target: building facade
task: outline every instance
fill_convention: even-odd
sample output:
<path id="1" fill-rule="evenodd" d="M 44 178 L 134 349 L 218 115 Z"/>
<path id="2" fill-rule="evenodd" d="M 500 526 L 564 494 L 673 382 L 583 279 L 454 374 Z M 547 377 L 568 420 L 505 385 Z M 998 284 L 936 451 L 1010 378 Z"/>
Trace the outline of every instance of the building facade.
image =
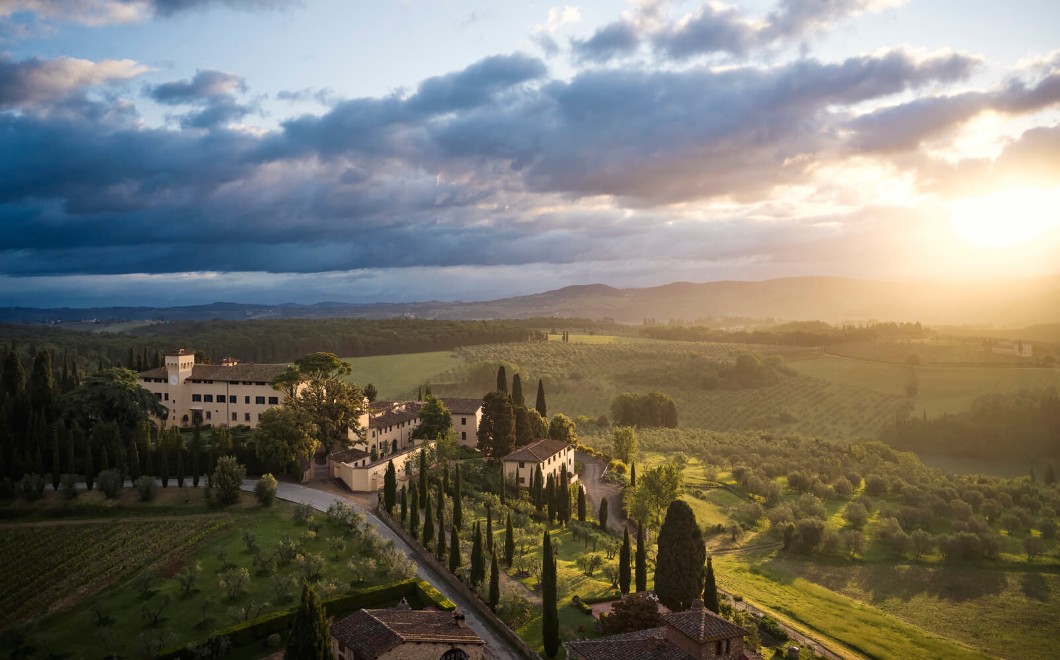
<path id="1" fill-rule="evenodd" d="M 550 474 L 558 482 L 562 470 L 567 472 L 570 484 L 578 480 L 574 470 L 574 446 L 566 442 L 545 439 L 536 441 L 516 449 L 502 459 L 505 478 L 512 480 L 520 487 L 528 487 L 536 468 L 540 467 L 543 478 L 547 481 Z"/>
<path id="2" fill-rule="evenodd" d="M 198 423 L 216 426 L 230 426 L 245 425 L 255 429 L 265 411 L 284 402 L 285 394 L 270 387 L 272 380 L 286 370 L 287 364 L 268 364 L 240 363 L 232 358 L 227 358 L 219 365 L 197 364 L 194 352 L 184 349 L 165 353 L 164 367 L 138 373 L 139 384 L 154 394 L 169 411 L 165 424 L 176 426 L 192 426 Z"/>
<path id="3" fill-rule="evenodd" d="M 329 626 L 333 654 L 339 660 L 481 660 L 487 657 L 483 640 L 468 627 L 461 613 L 430 610 L 412 610 L 404 600 L 395 609 L 361 610 Z"/>

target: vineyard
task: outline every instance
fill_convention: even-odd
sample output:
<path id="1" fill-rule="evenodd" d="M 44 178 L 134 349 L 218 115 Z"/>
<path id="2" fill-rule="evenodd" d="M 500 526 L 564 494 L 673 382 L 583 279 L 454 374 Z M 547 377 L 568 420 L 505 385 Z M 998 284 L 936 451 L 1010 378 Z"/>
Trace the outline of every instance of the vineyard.
<path id="1" fill-rule="evenodd" d="M 498 363 L 505 365 L 509 374 L 520 373 L 527 391 L 532 392 L 538 378 L 544 379 L 550 412 L 562 412 L 572 417 L 609 415 L 612 399 L 622 392 L 657 389 L 671 396 L 678 405 L 680 426 L 721 430 L 772 429 L 842 440 L 876 439 L 882 426 L 892 421 L 904 402 L 898 386 L 893 393 L 878 392 L 799 374 L 783 376 L 773 385 L 742 390 L 710 389 L 698 386 L 688 368 L 697 361 L 731 363 L 740 353 L 772 354 L 786 349 L 776 347 L 684 342 L 644 341 L 633 343 L 580 344 L 556 342 L 474 346 L 458 350 L 465 364 L 439 375 L 438 382 L 453 384 L 434 387 L 435 393 L 458 396 L 479 396 L 493 387 Z M 787 350 L 782 355 L 800 355 L 805 352 Z M 791 363 L 798 368 L 802 361 Z"/>
<path id="2" fill-rule="evenodd" d="M 5 569 L 0 575 L 0 629 L 17 622 L 67 608 L 98 593 L 120 577 L 153 566 L 160 566 L 185 553 L 230 524 L 230 516 L 200 516 L 159 521 L 126 520 L 98 523 L 53 524 L 4 527 L 0 537 L 0 556 L 5 557 Z"/>

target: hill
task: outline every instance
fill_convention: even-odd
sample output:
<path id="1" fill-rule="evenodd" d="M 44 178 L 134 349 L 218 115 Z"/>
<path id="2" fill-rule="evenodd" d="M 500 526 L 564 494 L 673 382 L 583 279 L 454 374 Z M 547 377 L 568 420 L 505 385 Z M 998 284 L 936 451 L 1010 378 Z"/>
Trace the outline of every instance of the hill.
<path id="1" fill-rule="evenodd" d="M 39 308 L 0 308 L 0 323 L 102 323 L 115 320 L 171 320 L 317 318 L 351 317 L 376 319 L 402 317 L 456 320 L 551 317 L 609 318 L 622 323 L 641 323 L 644 319 L 693 321 L 727 317 L 768 318 L 796 321 L 858 322 L 867 321 L 919 321 L 932 324 L 992 324 L 1003 327 L 1060 322 L 1060 275 L 1020 280 L 945 282 L 883 282 L 831 277 L 798 277 L 760 281 L 678 282 L 655 287 L 620 289 L 601 284 L 572 286 L 542 293 L 477 302 L 445 301 L 358 304 L 337 302 L 267 305 L 224 303 L 179 307 Z"/>

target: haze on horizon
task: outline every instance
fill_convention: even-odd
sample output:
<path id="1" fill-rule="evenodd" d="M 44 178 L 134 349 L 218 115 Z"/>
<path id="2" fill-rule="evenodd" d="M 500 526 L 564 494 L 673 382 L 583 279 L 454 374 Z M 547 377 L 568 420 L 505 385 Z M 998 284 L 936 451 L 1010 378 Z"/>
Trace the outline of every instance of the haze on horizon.
<path id="1" fill-rule="evenodd" d="M 826 275 L 882 280 L 1019 278 L 1060 273 L 1060 5 L 1049 0 L 955 2 L 951 0 L 757 0 L 745 2 L 588 1 L 565 5 L 424 1 L 364 4 L 335 0 L 0 0 L 0 306 L 184 305 L 222 300 L 257 303 L 490 299 L 594 282 L 623 287 L 690 281 Z"/>

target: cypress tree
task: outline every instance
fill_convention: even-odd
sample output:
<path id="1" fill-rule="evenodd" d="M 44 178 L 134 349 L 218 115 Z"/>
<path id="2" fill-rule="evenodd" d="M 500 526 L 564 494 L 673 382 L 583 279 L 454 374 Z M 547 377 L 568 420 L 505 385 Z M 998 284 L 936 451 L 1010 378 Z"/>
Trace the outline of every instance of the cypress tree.
<path id="1" fill-rule="evenodd" d="M 493 530 L 491 509 L 488 506 L 486 510 L 487 516 L 487 522 L 485 539 L 486 543 L 485 550 L 489 553 L 493 552 L 494 548 Z"/>
<path id="2" fill-rule="evenodd" d="M 191 454 L 192 476 L 193 486 L 198 488 L 200 477 L 199 461 L 202 448 L 200 425 L 196 425 L 193 431 L 192 441 L 190 450 Z"/>
<path id="3" fill-rule="evenodd" d="M 512 380 L 512 385 L 511 398 L 515 406 L 524 406 L 525 404 L 522 391 L 521 378 L 519 374 L 515 373 Z"/>
<path id="4" fill-rule="evenodd" d="M 556 564 L 553 555 L 553 549 L 549 533 L 546 528 L 543 537 L 543 557 L 541 573 L 543 617 L 542 630 L 545 654 L 550 658 L 555 657 L 560 647 L 557 601 L 557 587 Z"/>
<path id="5" fill-rule="evenodd" d="M 561 524 L 565 525 L 570 520 L 570 491 L 568 478 L 566 469 L 561 469 L 559 484 L 557 490 L 558 519 Z"/>
<path id="6" fill-rule="evenodd" d="M 141 469 L 139 453 L 136 435 L 130 441 L 128 455 L 129 477 L 134 482 L 141 474 Z M 138 427 L 137 434 L 140 432 Z"/>
<path id="7" fill-rule="evenodd" d="M 400 493 L 400 518 L 402 526 L 405 526 L 407 521 L 408 501 L 406 486 L 403 484 Z"/>
<path id="8" fill-rule="evenodd" d="M 101 444 L 100 451 L 100 471 L 104 471 L 110 468 L 106 446 L 105 444 Z"/>
<path id="9" fill-rule="evenodd" d="M 452 494 L 451 484 L 450 477 L 450 469 L 448 460 L 444 462 L 443 469 L 443 477 L 441 485 L 445 493 L 451 496 Z"/>
<path id="10" fill-rule="evenodd" d="M 436 553 L 435 553 L 439 560 L 444 560 L 446 557 L 446 534 L 444 516 L 444 506 L 440 503 L 438 507 L 438 519 L 436 547 Z"/>
<path id="11" fill-rule="evenodd" d="M 299 608 L 294 616 L 284 657 L 287 660 L 334 660 L 330 642 L 330 636 L 323 606 L 310 584 L 304 584 Z"/>
<path id="12" fill-rule="evenodd" d="M 425 449 L 421 449 L 419 456 L 419 470 L 418 507 L 422 509 L 426 508 L 428 475 Z"/>
<path id="13" fill-rule="evenodd" d="M 497 384 L 496 391 L 501 393 L 508 394 L 509 390 L 508 389 L 505 367 L 501 365 L 498 370 L 497 377 Z"/>
<path id="14" fill-rule="evenodd" d="M 474 535 L 471 556 L 470 578 L 472 586 L 476 586 L 482 582 L 484 578 L 485 568 L 485 563 L 483 551 L 483 541 L 481 527 L 480 523 L 476 521 L 474 528 Z"/>
<path id="15" fill-rule="evenodd" d="M 619 582 L 621 593 L 628 594 L 630 589 L 631 579 L 631 552 L 630 537 L 627 527 L 624 532 L 624 539 L 620 550 L 619 559 Z"/>
<path id="16" fill-rule="evenodd" d="M 167 488 L 169 481 L 168 450 L 161 446 L 158 451 L 159 453 L 159 469 L 163 488 Z"/>
<path id="17" fill-rule="evenodd" d="M 456 464 L 453 492 L 453 526 L 458 530 L 462 528 L 462 482 L 460 465 Z"/>
<path id="18" fill-rule="evenodd" d="M 543 381 L 539 379 L 536 398 L 536 403 L 535 407 L 537 411 L 543 418 L 547 419 L 547 409 L 545 397 L 545 393 L 543 385 Z"/>
<path id="19" fill-rule="evenodd" d="M 691 605 L 692 600 L 700 596 L 700 587 L 703 583 L 703 572 L 706 556 L 705 546 L 694 513 L 684 500 L 674 500 L 669 506 L 657 539 L 658 550 L 654 580 L 654 590 L 661 602 L 673 611 L 684 611 Z"/>
<path id="20" fill-rule="evenodd" d="M 509 568 L 513 565 L 515 547 L 514 532 L 510 511 L 507 515 L 504 548 L 504 559 L 506 564 Z"/>
<path id="21" fill-rule="evenodd" d="M 584 487 L 579 485 L 577 505 L 577 511 L 578 521 L 585 523 L 587 516 L 587 512 L 586 497 Z"/>
<path id="22" fill-rule="evenodd" d="M 534 490 L 533 497 L 536 508 L 539 510 L 545 505 L 544 496 L 544 479 L 540 464 L 536 465 L 534 475 Z"/>
<path id="23" fill-rule="evenodd" d="M 643 525 L 638 524 L 635 559 L 635 588 L 636 592 L 642 592 L 646 591 L 646 573 L 647 569 L 646 560 L 646 552 Z"/>
<path id="24" fill-rule="evenodd" d="M 86 485 L 87 490 L 92 490 L 93 488 L 94 479 L 96 475 L 94 468 L 91 442 L 87 442 L 86 445 L 84 461 L 84 466 Z"/>
<path id="25" fill-rule="evenodd" d="M 422 546 L 429 551 L 435 539 L 435 526 L 431 495 L 428 488 L 426 499 L 424 514 L 423 537 Z"/>
<path id="26" fill-rule="evenodd" d="M 57 491 L 60 483 L 60 453 L 59 430 L 57 426 L 53 431 L 52 438 L 52 462 L 51 471 L 53 490 Z"/>
<path id="27" fill-rule="evenodd" d="M 608 515 L 608 500 L 606 497 L 602 497 L 598 513 L 598 523 L 600 528 L 605 530 L 607 529 Z"/>
<path id="28" fill-rule="evenodd" d="M 73 430 L 68 430 L 65 435 L 67 459 L 66 460 L 66 473 L 73 475 L 78 474 L 76 467 L 75 448 L 75 434 Z"/>
<path id="29" fill-rule="evenodd" d="M 491 554 L 490 579 L 488 597 L 488 603 L 492 611 L 496 611 L 500 596 L 499 581 L 499 576 L 500 572 L 498 562 L 497 555 L 494 550 Z"/>
<path id="30" fill-rule="evenodd" d="M 636 463 L 632 461 L 630 471 L 630 487 L 635 489 L 636 485 Z"/>
<path id="31" fill-rule="evenodd" d="M 388 514 L 392 515 L 396 499 L 396 471 L 392 459 L 388 463 L 384 479 L 384 507 Z"/>
<path id="32" fill-rule="evenodd" d="M 546 493 L 546 497 L 545 497 L 549 513 L 549 522 L 555 522 L 558 508 L 558 498 L 556 484 L 553 474 L 550 473 L 547 480 Z"/>
<path id="33" fill-rule="evenodd" d="M 706 575 L 704 583 L 703 600 L 705 607 L 716 614 L 719 614 L 719 605 L 718 594 L 712 562 L 712 558 L 708 556 L 707 561 Z"/>
<path id="34" fill-rule="evenodd" d="M 414 504 L 409 507 L 409 532 L 413 539 L 418 540 L 419 538 L 419 524 L 420 522 L 418 506 Z M 414 483 L 410 489 L 410 500 L 414 503 L 418 501 L 418 497 L 416 493 L 416 487 Z"/>
<path id="35" fill-rule="evenodd" d="M 449 555 L 449 560 L 448 567 L 451 573 L 456 574 L 461 562 L 461 557 L 459 537 L 457 528 L 454 524 L 450 530 Z"/>
<path id="36" fill-rule="evenodd" d="M 185 479 L 184 453 L 184 449 L 176 449 L 176 460 L 177 482 L 179 488 L 183 488 Z"/>

